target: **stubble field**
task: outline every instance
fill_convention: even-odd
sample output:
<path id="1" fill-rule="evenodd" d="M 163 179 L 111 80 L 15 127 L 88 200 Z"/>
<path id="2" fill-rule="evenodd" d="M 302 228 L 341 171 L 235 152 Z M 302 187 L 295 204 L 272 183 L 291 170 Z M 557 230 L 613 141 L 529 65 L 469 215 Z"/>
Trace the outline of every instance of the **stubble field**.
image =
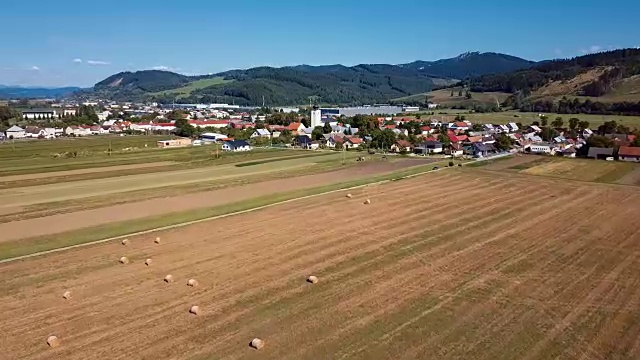
<path id="1" fill-rule="evenodd" d="M 640 191 L 634 188 L 525 176 L 512 177 L 469 169 L 451 169 L 353 192 L 354 199 L 337 193 L 142 237 L 130 238 L 130 244 L 108 243 L 0 265 L 0 346 L 4 357 L 12 359 L 353 359 L 449 359 L 460 358 L 487 359 L 636 359 L 640 357 L 640 321 L 639 230 Z M 266 346 L 257 352 L 247 345 L 255 336 L 266 340 Z M 48 348 L 46 338 L 53 333 L 63 341 L 59 348 Z M 198 316 L 187 313 L 192 304 L 202 307 Z M 307 275 L 319 276 L 318 284 L 304 283 Z M 190 277 L 200 281 L 194 289 L 185 284 Z M 166 274 L 173 274 L 176 283 L 163 283 Z M 119 257 L 127 255 L 132 263 L 118 264 Z M 73 293 L 69 301 L 61 298 L 66 289 Z M 150 267 L 143 264 L 146 258 L 154 260 Z M 154 237 L 161 236 L 162 244 L 154 244 Z M 367 196 L 373 203 L 362 204 Z"/>

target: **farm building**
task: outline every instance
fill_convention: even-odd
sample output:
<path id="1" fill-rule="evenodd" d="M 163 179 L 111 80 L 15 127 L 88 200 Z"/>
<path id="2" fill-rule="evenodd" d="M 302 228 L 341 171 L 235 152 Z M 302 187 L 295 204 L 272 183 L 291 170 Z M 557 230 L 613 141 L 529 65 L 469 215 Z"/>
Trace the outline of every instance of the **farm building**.
<path id="1" fill-rule="evenodd" d="M 6 130 L 6 138 L 9 139 L 18 139 L 25 138 L 27 135 L 24 129 L 18 126 L 15 125 Z"/>
<path id="2" fill-rule="evenodd" d="M 28 109 L 30 110 L 26 110 L 22 111 L 22 117 L 25 119 L 53 119 L 58 117 L 56 110 L 52 109 Z"/>
<path id="3" fill-rule="evenodd" d="M 190 146 L 191 144 L 191 139 L 185 138 L 179 138 L 181 139 L 176 139 L 162 140 L 157 142 L 157 146 L 160 148 L 170 148 L 183 147 Z"/>
<path id="4" fill-rule="evenodd" d="M 633 162 L 640 162 L 640 148 L 636 147 L 621 146 L 618 153 L 619 159 L 620 161 Z"/>
<path id="5" fill-rule="evenodd" d="M 201 140 L 206 143 L 210 143 L 214 142 L 221 141 L 224 139 L 228 138 L 228 136 L 223 134 L 217 133 L 202 133 L 200 137 Z"/>
<path id="6" fill-rule="evenodd" d="M 251 146 L 247 141 L 243 140 L 232 140 L 228 141 L 225 141 L 222 146 L 222 150 L 225 151 L 239 152 L 242 151 L 248 151 L 253 150 Z"/>
<path id="7" fill-rule="evenodd" d="M 529 147 L 525 149 L 532 153 L 539 154 L 547 154 L 554 155 L 555 151 L 554 149 L 554 145 L 546 142 L 540 142 L 529 145 Z"/>
<path id="8" fill-rule="evenodd" d="M 601 159 L 605 159 L 611 157 L 613 157 L 613 148 L 589 147 L 587 158 Z"/>

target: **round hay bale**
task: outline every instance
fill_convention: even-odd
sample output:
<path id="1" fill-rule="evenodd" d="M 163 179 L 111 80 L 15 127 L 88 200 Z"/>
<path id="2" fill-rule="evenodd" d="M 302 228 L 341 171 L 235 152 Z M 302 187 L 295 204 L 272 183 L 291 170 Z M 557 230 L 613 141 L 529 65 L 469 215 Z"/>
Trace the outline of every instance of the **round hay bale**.
<path id="1" fill-rule="evenodd" d="M 129 263 L 129 259 L 126 257 L 124 256 L 120 258 L 119 261 L 122 264 L 127 264 Z"/>
<path id="2" fill-rule="evenodd" d="M 152 262 L 152 259 L 146 259 L 145 261 L 145 265 L 148 266 L 150 266 Z"/>
<path id="3" fill-rule="evenodd" d="M 315 276 L 310 276 L 307 278 L 307 282 L 314 284 L 318 282 L 320 280 Z"/>
<path id="4" fill-rule="evenodd" d="M 188 286 L 194 287 L 198 285 L 198 282 L 194 279 L 189 279 L 187 283 Z"/>
<path id="5" fill-rule="evenodd" d="M 352 198 L 352 194 L 349 193 L 345 196 L 348 198 Z"/>
<path id="6" fill-rule="evenodd" d="M 173 283 L 174 281 L 174 280 L 173 276 L 169 274 L 170 275 L 165 276 L 164 281 L 168 283 Z"/>
<path id="7" fill-rule="evenodd" d="M 261 339 L 257 338 L 255 338 L 250 342 L 250 346 L 255 349 L 258 350 L 262 349 L 264 347 L 265 343 L 265 341 Z"/>
<path id="8" fill-rule="evenodd" d="M 52 335 L 47 338 L 47 343 L 50 347 L 54 348 L 59 346 L 60 345 L 60 341 L 58 337 L 53 335 Z"/>
<path id="9" fill-rule="evenodd" d="M 123 239 L 121 243 L 123 244 L 121 245 L 125 245 L 125 246 L 129 244 L 129 240 L 127 239 Z"/>
<path id="10" fill-rule="evenodd" d="M 161 240 L 160 241 L 160 237 L 155 237 L 157 238 L 153 241 L 157 244 L 160 244 Z"/>
<path id="11" fill-rule="evenodd" d="M 370 199 L 366 199 L 364 203 L 365 204 L 370 204 L 371 203 Z"/>
<path id="12" fill-rule="evenodd" d="M 196 315 L 198 315 L 202 312 L 201 311 L 199 307 L 199 306 L 194 305 L 189 309 L 189 313 Z"/>
<path id="13" fill-rule="evenodd" d="M 63 298 L 67 300 L 69 300 L 71 297 L 71 292 L 67 290 L 67 292 L 66 290 L 63 294 Z"/>

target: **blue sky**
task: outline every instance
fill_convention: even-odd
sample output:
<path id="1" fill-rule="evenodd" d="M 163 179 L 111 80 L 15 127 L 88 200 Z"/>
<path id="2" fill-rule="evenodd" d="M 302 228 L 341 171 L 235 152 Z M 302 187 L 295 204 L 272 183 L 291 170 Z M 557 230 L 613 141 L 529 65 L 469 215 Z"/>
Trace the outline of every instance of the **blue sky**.
<path id="1" fill-rule="evenodd" d="M 624 0 L 595 1 L 589 0 L 576 1 L 543 0 L 523 2 L 502 0 L 480 2 L 469 0 L 401 0 L 391 1 L 331 0 L 315 1 L 286 0 L 182 1 L 116 0 L 105 2 L 66 0 L 34 0 L 30 1 L 8 1 L 2 5 L 0 16 L 3 32 L 3 51 L 0 57 L 0 84 L 59 86 L 73 85 L 88 86 L 119 71 L 149 69 L 166 69 L 188 74 L 202 74 L 262 65 L 275 66 L 310 64 L 406 63 L 416 60 L 432 60 L 455 56 L 466 51 L 501 52 L 534 60 L 573 56 L 614 48 L 640 46 L 639 2 Z"/>

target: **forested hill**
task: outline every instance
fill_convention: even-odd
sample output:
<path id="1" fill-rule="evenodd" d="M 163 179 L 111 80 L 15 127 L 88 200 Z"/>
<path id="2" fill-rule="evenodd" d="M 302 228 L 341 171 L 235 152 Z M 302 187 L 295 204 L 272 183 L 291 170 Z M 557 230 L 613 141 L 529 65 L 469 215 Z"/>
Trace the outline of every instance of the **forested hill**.
<path id="1" fill-rule="evenodd" d="M 570 59 L 542 62 L 530 68 L 509 73 L 485 75 L 471 79 L 467 84 L 473 92 L 505 92 L 513 94 L 504 105 L 528 111 L 561 112 L 578 112 L 636 114 L 640 113 L 640 49 L 623 49 L 587 55 Z"/>
<path id="2" fill-rule="evenodd" d="M 492 73 L 524 68 L 531 66 L 532 62 L 511 56 L 492 53 L 467 53 L 455 58 L 428 62 L 421 61 L 398 65 L 376 64 L 362 64 L 350 67 L 339 65 L 313 66 L 305 65 L 278 68 L 260 67 L 243 70 L 234 70 L 212 75 L 192 77 L 165 71 L 122 72 L 97 83 L 92 91 L 79 94 L 87 96 L 98 96 L 115 100 L 151 100 L 161 102 L 221 102 L 245 105 L 260 105 L 263 100 L 270 105 L 308 104 L 310 96 L 320 103 L 337 104 L 360 104 L 386 102 L 391 99 L 429 91 L 433 88 L 446 86 L 471 75 Z"/>
<path id="3" fill-rule="evenodd" d="M 589 96 L 600 96 L 610 90 L 616 80 L 640 74 L 640 49 L 624 49 L 587 55 L 570 59 L 546 61 L 530 68 L 508 73 L 483 75 L 475 78 L 470 81 L 471 90 L 485 92 L 494 91 L 514 93 L 518 91 L 531 92 L 539 89 L 555 81 L 569 81 L 584 73 L 600 68 L 602 72 L 596 77 L 590 78 L 584 87 L 576 90 L 582 95 Z"/>

